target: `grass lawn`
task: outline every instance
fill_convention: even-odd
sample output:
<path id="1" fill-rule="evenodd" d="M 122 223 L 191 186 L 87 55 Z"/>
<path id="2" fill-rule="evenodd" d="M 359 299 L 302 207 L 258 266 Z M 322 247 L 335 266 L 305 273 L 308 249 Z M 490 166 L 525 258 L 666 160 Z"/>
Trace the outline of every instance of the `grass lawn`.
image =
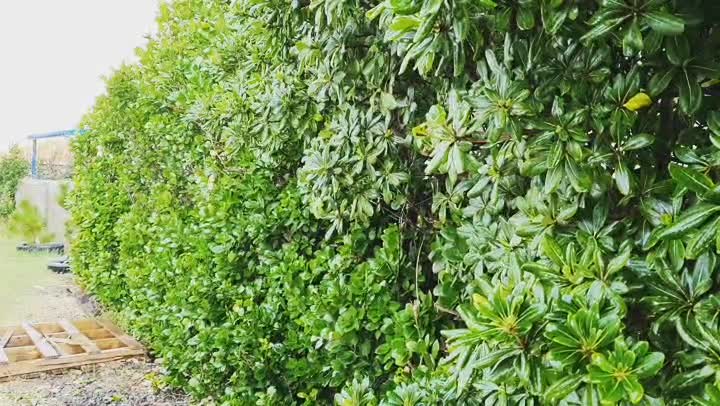
<path id="1" fill-rule="evenodd" d="M 47 264 L 51 259 L 60 257 L 57 255 L 26 253 L 17 252 L 15 248 L 18 243 L 2 239 L 0 243 L 0 325 L 14 324 L 23 320 L 17 320 L 25 315 L 35 313 L 31 310 L 43 307 L 43 301 L 50 299 L 43 294 L 45 288 L 57 284 L 58 276 L 47 269 Z"/>

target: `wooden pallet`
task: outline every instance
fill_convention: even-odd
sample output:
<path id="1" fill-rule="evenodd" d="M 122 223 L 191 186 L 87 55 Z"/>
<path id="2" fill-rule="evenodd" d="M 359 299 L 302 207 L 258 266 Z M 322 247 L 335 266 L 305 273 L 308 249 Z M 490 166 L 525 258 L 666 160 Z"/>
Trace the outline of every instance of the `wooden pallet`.
<path id="1" fill-rule="evenodd" d="M 0 380 L 10 377 L 60 369 L 72 368 L 90 364 L 101 363 L 145 355 L 145 350 L 141 344 L 107 320 L 94 319 L 71 321 L 63 319 L 53 323 L 41 323 L 33 324 L 25 322 L 18 326 L 0 327 Z"/>

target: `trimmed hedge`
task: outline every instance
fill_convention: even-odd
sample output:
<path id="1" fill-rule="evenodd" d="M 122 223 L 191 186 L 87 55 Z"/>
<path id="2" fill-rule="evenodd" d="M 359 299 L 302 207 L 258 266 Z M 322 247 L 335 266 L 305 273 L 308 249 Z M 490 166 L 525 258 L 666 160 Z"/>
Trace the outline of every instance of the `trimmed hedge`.
<path id="1" fill-rule="evenodd" d="M 199 398 L 211 397 L 226 405 L 267 404 L 418 405 L 449 404 L 651 404 L 720 403 L 720 285 L 716 251 L 720 246 L 720 200 L 717 195 L 720 118 L 717 94 L 720 8 L 716 1 L 612 0 L 439 1 L 387 0 L 379 4 L 356 1 L 177 0 L 161 7 L 158 33 L 140 53 L 140 63 L 121 67 L 107 82 L 108 91 L 83 122 L 91 131 L 74 141 L 76 187 L 70 200 L 75 230 L 72 247 L 73 267 L 87 289 L 123 315 L 164 360 L 173 381 Z"/>

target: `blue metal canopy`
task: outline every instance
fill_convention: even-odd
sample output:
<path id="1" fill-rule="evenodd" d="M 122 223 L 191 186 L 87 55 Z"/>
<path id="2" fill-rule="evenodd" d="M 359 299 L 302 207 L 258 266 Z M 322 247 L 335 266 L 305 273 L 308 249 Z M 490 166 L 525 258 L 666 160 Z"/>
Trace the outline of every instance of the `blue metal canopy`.
<path id="1" fill-rule="evenodd" d="M 38 159 L 37 140 L 63 137 L 68 138 L 79 135 L 85 134 L 88 130 L 72 129 L 71 130 L 67 130 L 51 132 L 47 133 L 29 135 L 28 138 L 32 140 L 33 144 L 31 166 L 31 175 L 34 180 L 38 177 Z"/>
<path id="2" fill-rule="evenodd" d="M 73 130 L 68 130 L 52 132 L 40 134 L 35 134 L 28 136 L 28 138 L 34 140 L 51 138 L 64 137 L 70 137 L 83 134 L 87 132 L 86 130 L 71 129 Z"/>

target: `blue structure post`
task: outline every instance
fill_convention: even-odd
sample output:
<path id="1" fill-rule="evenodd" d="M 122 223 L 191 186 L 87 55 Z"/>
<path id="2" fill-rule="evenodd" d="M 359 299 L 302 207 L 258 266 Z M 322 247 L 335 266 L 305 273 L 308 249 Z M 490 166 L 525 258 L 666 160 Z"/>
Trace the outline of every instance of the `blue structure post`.
<path id="1" fill-rule="evenodd" d="M 31 168 L 31 176 L 34 180 L 38 178 L 38 160 L 37 139 L 33 139 L 32 153 Z"/>

